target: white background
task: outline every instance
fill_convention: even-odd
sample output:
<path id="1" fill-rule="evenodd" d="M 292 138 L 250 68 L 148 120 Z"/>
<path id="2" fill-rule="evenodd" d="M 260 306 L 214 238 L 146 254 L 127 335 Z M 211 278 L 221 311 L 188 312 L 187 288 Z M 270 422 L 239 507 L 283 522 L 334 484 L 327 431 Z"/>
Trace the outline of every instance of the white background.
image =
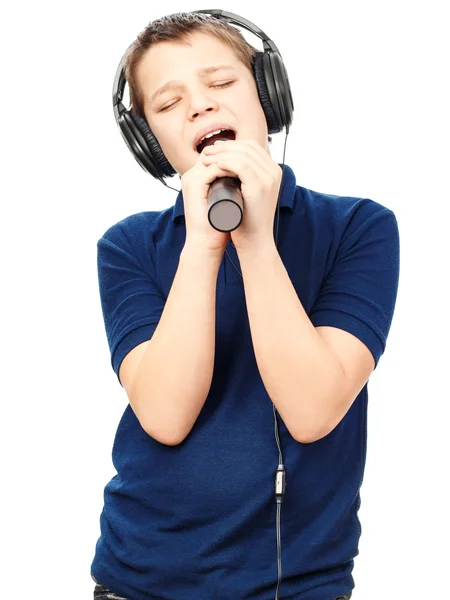
<path id="1" fill-rule="evenodd" d="M 92 598 L 93 586 L 89 571 L 99 533 L 104 486 L 115 473 L 111 459 L 114 434 L 128 400 L 111 367 L 98 290 L 95 244 L 107 228 L 132 213 L 171 207 L 177 194 L 144 172 L 125 146 L 113 117 L 111 91 L 116 68 L 124 51 L 148 22 L 168 13 L 214 7 L 232 11 L 255 23 L 275 41 L 286 64 L 295 103 L 294 119 L 287 143 L 286 163 L 293 168 L 299 185 L 327 193 L 371 198 L 396 212 L 401 237 L 401 270 L 397 305 L 386 350 L 369 384 L 369 423 L 367 459 L 360 514 L 363 531 L 353 573 L 356 585 L 352 600 L 450 598 L 447 563 L 449 558 L 448 427 L 449 292 L 448 282 L 449 62 L 448 23 L 442 2 L 357 1 L 319 1 L 274 4 L 285 12 L 274 12 L 273 3 L 256 4 L 245 0 L 216 4 L 166 1 L 160 13 L 149 1 L 22 2 L 2 10 L 2 177 L 2 407 L 1 434 L 2 478 L 2 597 L 78 600 Z M 271 156 L 281 163 L 285 132 L 273 136 Z M 179 189 L 177 176 L 167 182 Z M 260 50 L 259 39 L 246 37 Z"/>

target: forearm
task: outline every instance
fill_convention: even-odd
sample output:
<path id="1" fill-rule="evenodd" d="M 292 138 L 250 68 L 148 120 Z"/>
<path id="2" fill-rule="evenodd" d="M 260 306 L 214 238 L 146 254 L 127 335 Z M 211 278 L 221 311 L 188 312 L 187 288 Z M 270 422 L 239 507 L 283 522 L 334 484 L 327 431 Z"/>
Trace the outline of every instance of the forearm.
<path id="1" fill-rule="evenodd" d="M 140 363 L 133 384 L 131 393 L 134 401 L 142 407 L 146 432 L 157 440 L 170 445 L 180 443 L 192 428 L 203 406 L 210 389 L 214 365 L 215 343 L 215 313 L 217 276 L 221 259 L 207 255 L 204 250 L 185 246 L 181 253 L 178 267 L 159 323 Z"/>
<path id="2" fill-rule="evenodd" d="M 290 433 L 298 442 L 311 442 L 321 430 L 329 410 L 329 396 L 340 388 L 343 380 L 343 373 L 339 362 L 315 329 L 304 309 L 275 246 L 270 244 L 266 248 L 256 249 L 239 255 L 244 283 L 245 294 L 254 351 L 260 374 L 269 395 Z"/>

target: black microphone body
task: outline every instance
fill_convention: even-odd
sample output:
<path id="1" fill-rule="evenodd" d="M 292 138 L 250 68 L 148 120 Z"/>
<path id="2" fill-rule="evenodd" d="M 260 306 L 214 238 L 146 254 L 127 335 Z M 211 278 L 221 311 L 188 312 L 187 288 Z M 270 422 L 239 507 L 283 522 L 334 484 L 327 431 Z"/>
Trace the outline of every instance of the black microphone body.
<path id="1" fill-rule="evenodd" d="M 217 230 L 223 232 L 227 232 L 235 230 L 241 223 L 243 215 L 243 199 L 240 189 L 241 183 L 239 179 L 234 177 L 219 177 L 210 184 L 208 195 L 208 219 L 212 226 Z"/>
<path id="2" fill-rule="evenodd" d="M 241 223 L 243 216 L 243 198 L 240 190 L 241 182 L 237 177 L 221 177 L 215 179 L 210 185 L 208 193 L 208 219 L 211 225 L 217 230 L 223 232 L 227 232 L 235 230 Z"/>

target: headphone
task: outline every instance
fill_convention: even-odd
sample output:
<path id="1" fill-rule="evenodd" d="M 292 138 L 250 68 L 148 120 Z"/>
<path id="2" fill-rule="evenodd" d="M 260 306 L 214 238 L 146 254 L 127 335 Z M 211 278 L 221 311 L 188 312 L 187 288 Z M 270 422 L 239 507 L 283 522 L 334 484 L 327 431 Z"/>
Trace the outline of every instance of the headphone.
<path id="1" fill-rule="evenodd" d="M 240 26 L 254 34 L 262 40 L 264 51 L 256 51 L 252 67 L 259 97 L 267 122 L 269 134 L 277 133 L 286 127 L 286 135 L 292 122 L 294 105 L 287 72 L 280 54 L 275 44 L 264 32 L 251 22 L 233 13 L 218 9 L 191 11 L 193 13 L 204 13 Z M 122 102 L 126 81 L 124 71 L 124 65 L 128 49 L 122 58 L 116 72 L 113 87 L 113 109 L 115 118 L 123 138 L 132 154 L 143 169 L 166 185 L 163 178 L 174 176 L 176 172 L 166 158 L 159 143 L 151 131 L 145 118 L 134 114 L 124 106 Z"/>

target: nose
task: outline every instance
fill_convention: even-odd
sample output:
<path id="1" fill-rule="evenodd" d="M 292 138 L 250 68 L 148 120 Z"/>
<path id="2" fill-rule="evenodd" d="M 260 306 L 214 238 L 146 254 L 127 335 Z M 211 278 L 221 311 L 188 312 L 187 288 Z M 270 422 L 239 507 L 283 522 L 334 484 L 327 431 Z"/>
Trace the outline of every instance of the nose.
<path id="1" fill-rule="evenodd" d="M 209 94 L 203 91 L 199 91 L 192 95 L 191 99 L 190 112 L 190 118 L 195 118 L 201 114 L 205 112 L 209 112 L 217 110 L 218 104 L 216 100 Z"/>

